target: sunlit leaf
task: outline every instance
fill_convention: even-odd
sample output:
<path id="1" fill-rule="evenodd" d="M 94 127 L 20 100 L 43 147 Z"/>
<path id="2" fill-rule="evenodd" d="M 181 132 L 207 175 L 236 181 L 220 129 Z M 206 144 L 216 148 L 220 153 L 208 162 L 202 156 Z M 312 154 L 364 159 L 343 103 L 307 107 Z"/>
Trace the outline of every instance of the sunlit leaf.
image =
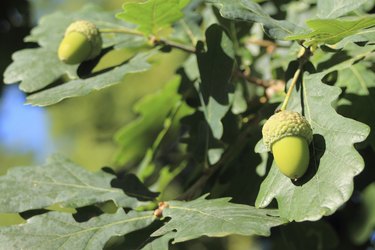
<path id="1" fill-rule="evenodd" d="M 208 200 L 204 196 L 195 200 L 189 202 L 175 201 L 168 202 L 169 206 L 163 210 L 163 216 L 172 218 L 163 226 L 151 235 L 154 236 L 160 236 L 175 230 L 174 240 L 173 243 L 182 242 L 203 236 L 216 237 L 223 237 L 230 234 L 249 235 L 261 235 L 266 236 L 270 235 L 270 228 L 285 223 L 284 219 L 278 217 L 278 210 L 266 209 L 258 209 L 250 206 L 230 203 L 228 198 L 224 198 Z"/>
<path id="2" fill-rule="evenodd" d="M 56 51 L 43 48 L 39 48 L 35 49 L 25 49 L 14 53 L 12 57 L 14 61 L 6 70 L 4 73 L 4 83 L 12 83 L 21 82 L 19 88 L 25 92 L 32 92 L 43 88 L 51 83 L 56 81 L 65 75 L 72 79 L 77 78 L 76 71 L 79 65 L 68 65 L 60 62 L 57 56 Z"/>
<path id="3" fill-rule="evenodd" d="M 151 67 L 147 60 L 154 54 L 154 51 L 146 51 L 148 52 L 139 53 L 127 63 L 117 67 L 114 69 L 101 74 L 95 75 L 95 76 L 83 79 L 79 78 L 57 86 L 31 95 L 27 97 L 27 103 L 37 106 L 46 106 L 54 104 L 68 98 L 86 95 L 93 91 L 102 89 L 117 84 L 121 83 L 125 75 L 145 71 Z"/>
<path id="4" fill-rule="evenodd" d="M 175 0 L 149 0 L 145 2 L 125 3 L 123 6 L 123 12 L 118 14 L 117 13 L 117 17 L 128 22 L 138 25 L 138 30 L 142 32 L 146 35 L 157 35 L 167 28 L 170 28 L 173 23 L 183 17 L 181 10 L 189 1 Z"/>
<path id="5" fill-rule="evenodd" d="M 297 32 L 301 32 L 303 29 L 295 24 L 284 20 L 276 20 L 271 17 L 263 10 L 261 6 L 253 1 L 249 0 L 205 0 L 209 3 L 212 3 L 220 9 L 220 14 L 224 17 L 229 19 L 246 21 L 255 22 L 259 23 L 263 25 L 270 36 L 276 39 L 284 39 L 286 36 L 291 35 Z"/>
<path id="6" fill-rule="evenodd" d="M 33 217 L 24 224 L 0 228 L 1 249 L 26 249 L 35 250 L 68 249 L 102 249 L 107 241 L 113 236 L 121 236 L 145 227 L 151 224 L 154 217 L 152 212 L 134 212 L 132 211 L 127 214 L 120 208 L 115 214 L 104 214 L 98 217 L 93 218 L 86 222 L 79 223 L 74 220 L 71 214 L 54 212 L 47 213 L 43 215 Z"/>
<path id="7" fill-rule="evenodd" d="M 353 178 L 363 170 L 364 164 L 363 160 L 355 149 L 354 144 L 364 141 L 369 133 L 369 127 L 359 122 L 338 115 L 332 106 L 332 102 L 336 100 L 341 92 L 339 88 L 323 84 L 321 80 L 328 72 L 304 75 L 303 88 L 293 92 L 289 109 L 301 112 L 302 108 L 305 116 L 312 126 L 314 137 L 311 147 L 311 158 L 308 171 L 302 179 L 294 182 L 280 172 L 274 162 L 266 178 L 262 184 L 256 202 L 256 207 L 265 207 L 275 198 L 277 199 L 280 215 L 292 221 L 316 220 L 333 213 L 351 196 L 353 189 Z M 336 67 L 347 66 L 348 65 L 344 64 Z M 303 101 L 301 105 L 301 94 Z"/>
<path id="8" fill-rule="evenodd" d="M 345 14 L 358 8 L 365 3 L 370 1 L 372 0 L 329 0 L 331 1 L 323 0 L 318 0 L 317 3 L 317 15 L 321 18 L 336 18 Z"/>
<path id="9" fill-rule="evenodd" d="M 31 35 L 26 38 L 25 41 L 38 43 L 41 47 L 39 48 L 22 50 L 14 54 L 13 59 L 14 61 L 4 73 L 5 83 L 14 83 L 21 82 L 20 89 L 26 92 L 34 92 L 43 89 L 52 83 L 63 82 L 68 82 L 68 84 L 55 87 L 45 92 L 30 96 L 30 103 L 41 106 L 53 104 L 60 101 L 65 98 L 75 96 L 85 95 L 95 89 L 99 89 L 120 82 L 123 76 L 118 71 L 113 74 L 99 75 L 94 84 L 90 85 L 84 80 L 79 78 L 76 72 L 78 65 L 67 65 L 59 61 L 57 57 L 57 49 L 67 27 L 71 22 L 84 19 L 93 22 L 100 29 L 115 29 L 120 27 L 120 21 L 113 18 L 113 13 L 105 11 L 95 6 L 90 5 L 77 12 L 73 12 L 68 14 L 59 12 L 43 17 L 38 25 L 32 30 Z M 129 46 L 139 46 L 145 43 L 143 39 L 134 40 L 134 36 L 111 33 L 102 33 L 103 43 L 103 48 L 118 44 L 126 44 Z M 129 68 L 124 72 L 138 72 L 148 69 L 149 65 L 145 63 L 139 68 L 134 68 L 134 65 L 124 68 Z M 96 76 L 91 76 L 90 80 L 95 81 Z M 51 96 L 56 92 L 56 96 Z"/>
<path id="10" fill-rule="evenodd" d="M 79 207 L 112 200 L 118 205 L 126 207 L 136 207 L 138 202 L 137 199 L 129 197 L 120 189 L 112 188 L 110 184 L 112 180 L 115 176 L 100 171 L 95 173 L 90 172 L 66 159 L 60 156 L 54 156 L 49 159 L 45 165 L 29 167 L 19 167 L 13 168 L 5 175 L 0 177 L 0 190 L 3 190 L 0 194 L 0 212 L 15 213 L 34 209 L 45 208 L 54 204 L 67 207 Z"/>
<path id="11" fill-rule="evenodd" d="M 288 40 L 306 40 L 304 43 L 306 46 L 322 44 L 333 44 L 337 43 L 343 39 L 361 32 L 366 32 L 366 29 L 375 26 L 375 15 L 370 15 L 368 16 L 362 17 L 354 19 L 317 19 L 309 20 L 305 23 L 312 29 L 312 31 L 304 34 L 294 35 L 287 37 Z"/>

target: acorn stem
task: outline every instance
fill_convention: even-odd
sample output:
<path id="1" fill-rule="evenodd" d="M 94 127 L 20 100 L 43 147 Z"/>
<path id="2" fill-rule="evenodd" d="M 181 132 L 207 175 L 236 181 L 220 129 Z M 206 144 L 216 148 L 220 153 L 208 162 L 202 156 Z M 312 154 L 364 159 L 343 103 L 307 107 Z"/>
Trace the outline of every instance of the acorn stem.
<path id="1" fill-rule="evenodd" d="M 311 55 L 310 47 L 307 48 L 303 47 L 303 54 L 298 58 L 299 60 L 299 64 L 298 68 L 294 74 L 292 81 L 288 89 L 286 96 L 280 109 L 282 111 L 286 110 L 288 103 L 294 87 L 296 84 L 300 75 L 303 70 L 303 67 L 304 65 L 308 60 Z"/>
<path id="2" fill-rule="evenodd" d="M 294 74 L 292 81 L 290 85 L 287 93 L 282 105 L 280 109 L 282 111 L 286 110 L 288 103 L 294 87 L 295 86 L 300 75 L 302 70 L 302 64 L 300 63 L 299 67 Z"/>
<path id="3" fill-rule="evenodd" d="M 156 46 L 158 45 L 162 45 L 169 46 L 173 48 L 176 48 L 189 53 L 196 53 L 196 51 L 195 47 L 190 46 L 173 41 L 165 39 L 158 38 L 154 36 L 150 36 L 148 39 Z M 102 33 L 120 33 L 132 35 L 141 36 L 146 36 L 143 33 L 132 29 L 122 28 L 117 28 L 115 29 L 100 29 L 99 31 Z"/>

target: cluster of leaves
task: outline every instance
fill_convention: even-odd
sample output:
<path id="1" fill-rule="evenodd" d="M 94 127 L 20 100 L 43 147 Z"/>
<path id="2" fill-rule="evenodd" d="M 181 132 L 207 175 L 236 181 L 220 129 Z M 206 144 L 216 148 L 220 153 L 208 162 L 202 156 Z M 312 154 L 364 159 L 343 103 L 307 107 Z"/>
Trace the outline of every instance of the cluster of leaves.
<path id="1" fill-rule="evenodd" d="M 44 106 L 55 104 L 67 98 L 76 97 L 120 83 L 125 75 L 145 71 L 151 68 L 153 56 L 158 53 L 170 53 L 177 48 L 187 54 L 175 76 L 158 92 L 140 99 L 133 109 L 140 116 L 120 130 L 114 137 L 120 147 L 114 165 L 126 170 L 126 174 L 103 171 L 91 173 L 60 156 L 54 156 L 43 166 L 13 168 L 0 178 L 0 212 L 21 214 L 27 221 L 23 224 L 0 228 L 1 249 L 99 249 L 120 246 L 139 249 L 167 249 L 169 244 L 186 241 L 204 236 L 221 237 L 232 234 L 270 236 L 270 228 L 286 224 L 290 234 L 298 232 L 307 239 L 312 235 L 303 228 L 331 236 L 318 238 L 325 249 L 337 247 L 336 232 L 321 217 L 331 215 L 350 200 L 354 187 L 354 179 L 364 168 L 365 162 L 359 152 L 370 162 L 375 152 L 375 133 L 368 128 L 375 127 L 374 56 L 375 16 L 366 13 L 375 5 L 374 1 L 359 0 L 329 1 L 286 1 L 282 5 L 269 2 L 260 4 L 250 0 L 149 0 L 124 2 L 122 13 L 105 12 L 96 6 L 89 6 L 75 13 L 56 13 L 43 17 L 25 41 L 35 43 L 39 47 L 17 51 L 4 75 L 5 83 L 20 82 L 20 89 L 28 94 L 27 101 L 31 105 Z M 314 130 L 314 138 L 310 148 L 311 159 L 307 175 L 295 183 L 279 172 L 260 139 L 261 125 L 276 109 L 294 73 L 301 64 L 304 72 L 292 93 L 288 109 L 303 113 Z M 78 19 L 93 21 L 101 31 L 104 43 L 101 56 L 78 65 L 66 65 L 58 60 L 56 52 L 67 25 Z M 367 241 L 374 226 L 373 185 L 371 178 L 364 183 L 369 185 L 363 193 L 362 207 L 368 212 L 368 219 L 348 225 L 354 244 L 362 244 Z M 173 181 L 181 183 L 182 192 L 176 199 L 157 204 L 165 198 L 167 186 Z M 126 52 L 121 60 L 106 61 L 107 54 L 121 50 Z M 319 220 L 317 224 L 304 222 Z"/>

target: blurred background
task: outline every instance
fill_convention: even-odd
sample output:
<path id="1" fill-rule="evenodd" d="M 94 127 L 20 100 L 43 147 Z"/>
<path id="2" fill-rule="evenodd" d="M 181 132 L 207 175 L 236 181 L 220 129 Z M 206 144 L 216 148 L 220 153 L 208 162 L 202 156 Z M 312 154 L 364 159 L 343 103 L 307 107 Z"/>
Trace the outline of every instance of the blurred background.
<path id="1" fill-rule="evenodd" d="M 0 70 L 1 74 L 0 103 L 0 174 L 4 173 L 8 168 L 15 165 L 41 164 L 48 155 L 58 152 L 67 156 L 79 164 L 94 170 L 100 169 L 102 166 L 110 164 L 114 156 L 115 146 L 113 140 L 114 132 L 136 115 L 132 111 L 132 105 L 145 94 L 154 92 L 172 77 L 175 69 L 165 65 L 166 61 L 183 59 L 183 54 L 178 52 L 159 55 L 154 59 L 156 65 L 151 71 L 141 74 L 135 74 L 124 79 L 126 83 L 80 98 L 68 100 L 48 108 L 41 108 L 24 105 L 25 95 L 18 88 L 17 84 L 4 85 L 2 77 L 5 69 L 11 62 L 11 54 L 17 50 L 36 45 L 24 43 L 23 39 L 37 23 L 41 16 L 57 11 L 73 11 L 79 9 L 87 2 L 94 3 L 114 12 L 121 10 L 122 0 L 98 0 L 94 1 L 74 0 L 63 1 L 57 0 L 50 1 L 36 0 L 31 1 L 19 0 L 1 1 L 0 32 Z"/>
<path id="2" fill-rule="evenodd" d="M 147 72 L 127 76 L 123 79 L 124 83 L 83 97 L 66 100 L 50 107 L 42 108 L 25 105 L 25 94 L 18 89 L 18 84 L 3 84 L 3 74 L 6 68 L 12 61 L 11 56 L 15 51 L 29 47 L 35 47 L 35 44 L 24 43 L 23 39 L 37 23 L 40 17 L 58 11 L 72 12 L 79 9 L 88 3 L 98 5 L 115 13 L 121 11 L 123 0 L 97 0 L 93 1 L 77 0 L 29 0 L 1 0 L 0 5 L 0 136 L 0 175 L 5 174 L 9 167 L 42 164 L 49 155 L 56 153 L 62 154 L 80 165 L 93 171 L 97 171 L 104 166 L 110 166 L 114 161 L 117 150 L 113 137 L 116 131 L 137 116 L 132 109 L 133 104 L 143 96 L 156 91 L 172 78 L 176 69 L 172 65 L 179 65 L 178 61 L 184 60 L 185 56 L 182 52 L 176 52 L 159 54 L 152 58 L 153 68 Z M 0 226 L 17 223 L 22 220 L 18 215 L 0 214 Z M 111 58 L 116 60 L 116 54 Z"/>

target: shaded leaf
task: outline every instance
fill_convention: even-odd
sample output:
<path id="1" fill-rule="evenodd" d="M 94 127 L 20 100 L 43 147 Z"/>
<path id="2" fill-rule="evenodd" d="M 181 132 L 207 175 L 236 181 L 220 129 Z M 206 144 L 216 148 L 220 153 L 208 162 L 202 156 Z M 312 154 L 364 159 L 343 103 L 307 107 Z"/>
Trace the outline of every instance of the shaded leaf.
<path id="1" fill-rule="evenodd" d="M 202 110 L 215 138 L 220 139 L 223 134 L 223 125 L 221 120 L 231 107 L 230 93 L 234 91 L 230 81 L 234 64 L 234 56 L 233 45 L 231 41 L 220 26 L 216 25 L 212 25 L 206 30 L 207 52 L 198 53 L 197 57 L 201 80 L 199 87 L 202 105 L 203 105 Z"/>
<path id="2" fill-rule="evenodd" d="M 187 150 L 193 157 L 197 163 L 201 163 L 205 164 L 207 161 L 211 164 L 215 164 L 220 157 L 223 152 L 224 144 L 220 141 L 214 138 L 205 117 L 202 112 L 198 111 L 193 114 L 185 117 L 182 122 L 185 126 L 189 128 L 188 135 L 181 140 L 187 144 Z M 194 176 L 192 173 L 190 177 Z"/>
<path id="3" fill-rule="evenodd" d="M 98 90 L 121 83 L 125 75 L 144 71 L 148 70 L 151 66 L 147 61 L 155 52 L 152 50 L 138 54 L 127 63 L 107 72 L 91 77 L 83 79 L 78 79 L 72 80 L 66 83 L 31 95 L 27 97 L 27 103 L 37 106 L 48 106 L 59 102 L 67 98 L 69 98 L 86 95 L 93 91 Z"/>
<path id="4" fill-rule="evenodd" d="M 323 84 L 321 80 L 328 72 L 304 75 L 303 88 L 300 88 L 292 94 L 289 109 L 300 112 L 302 107 L 305 116 L 312 126 L 314 137 L 311 147 L 311 158 L 308 171 L 302 178 L 295 183 L 281 173 L 274 162 L 268 175 L 262 184 L 256 202 L 256 207 L 265 207 L 275 198 L 277 199 L 280 215 L 292 221 L 316 220 L 333 213 L 351 196 L 353 189 L 353 178 L 363 170 L 364 164 L 363 160 L 355 149 L 354 144 L 364 141 L 369 133 L 369 128 L 364 124 L 338 115 L 330 104 L 338 98 L 341 91 L 338 87 L 334 87 Z M 303 105 L 301 108 L 301 95 L 303 99 Z M 346 61 L 343 65 L 347 65 Z"/>
<path id="5" fill-rule="evenodd" d="M 371 15 L 367 16 L 354 19 L 318 19 L 308 20 L 306 23 L 313 31 L 303 34 L 293 35 L 286 38 L 289 40 L 307 40 L 303 43 L 307 46 L 322 44 L 334 44 L 349 36 L 354 35 L 360 32 L 367 31 L 363 29 L 369 28 L 375 25 L 375 15 Z"/>
<path id="6" fill-rule="evenodd" d="M 336 85 L 345 89 L 344 95 L 340 99 L 338 103 L 338 112 L 344 115 L 367 124 L 372 128 L 375 128 L 375 74 L 371 68 L 371 66 L 364 63 L 358 63 L 339 71 Z M 375 131 L 372 129 L 367 141 L 375 151 Z"/>
<path id="7" fill-rule="evenodd" d="M 229 203 L 230 198 L 225 198 L 209 200 L 204 199 L 207 195 L 189 202 L 175 201 L 168 202 L 169 206 L 163 210 L 163 216 L 172 218 L 165 225 L 153 233 L 151 236 L 160 236 L 172 231 L 176 231 L 173 243 L 182 242 L 203 236 L 216 237 L 223 237 L 231 234 L 248 235 L 254 235 L 270 236 L 270 228 L 285 223 L 284 219 L 278 217 L 277 210 L 265 209 L 258 209 L 251 206 Z"/>
<path id="8" fill-rule="evenodd" d="M 141 2 L 125 3 L 123 6 L 123 12 L 118 14 L 117 13 L 117 17 L 125 21 L 138 25 L 137 29 L 143 33 L 147 36 L 151 34 L 154 35 L 158 35 L 164 30 L 171 27 L 172 24 L 183 17 L 183 12 L 182 14 L 181 9 L 186 5 L 187 1 L 177 0 L 149 0 L 145 2 Z"/>
<path id="9" fill-rule="evenodd" d="M 172 167 L 170 166 L 166 166 L 162 168 L 159 172 L 159 176 L 157 180 L 150 188 L 159 192 L 162 192 L 166 190 L 166 188 L 176 177 L 178 175 L 184 170 L 188 162 L 184 161 L 180 164 L 180 165 L 172 169 Z M 163 199 L 162 195 L 158 198 Z"/>
<path id="10" fill-rule="evenodd" d="M 336 18 L 341 16 L 345 14 L 358 8 L 365 3 L 371 1 L 369 0 L 329 0 L 331 1 L 323 0 L 318 0 L 317 3 L 317 13 L 318 17 L 323 18 Z"/>
<path id="11" fill-rule="evenodd" d="M 162 250 L 169 249 L 169 244 L 173 239 L 175 237 L 175 233 L 173 232 L 169 232 L 165 234 L 155 239 L 154 239 L 143 247 L 142 250 Z"/>
<path id="12" fill-rule="evenodd" d="M 272 242 L 273 245 L 272 250 L 297 249 L 311 250 L 324 249 L 337 249 L 339 241 L 338 235 L 336 233 L 334 228 L 323 220 L 314 222 L 290 223 L 281 228 L 280 226 L 281 235 L 275 238 Z"/>
<path id="13" fill-rule="evenodd" d="M 61 206 L 74 208 L 107 201 L 112 200 L 118 205 L 126 207 L 135 207 L 138 202 L 136 198 L 127 197 L 121 189 L 112 188 L 110 184 L 112 180 L 115 176 L 102 172 L 92 173 L 64 158 L 60 156 L 54 156 L 49 159 L 45 165 L 30 167 L 19 167 L 13 168 L 5 175 L 0 177 L 0 190 L 3 190 L 0 194 L 0 211 L 12 213 L 25 211 L 35 209 L 44 208 L 57 203 Z"/>
<path id="14" fill-rule="evenodd" d="M 362 201 L 361 206 L 356 212 L 349 220 L 349 228 L 350 236 L 353 241 L 358 244 L 362 244 L 370 238 L 371 234 L 375 228 L 375 183 L 371 183 L 373 184 L 368 185 L 362 193 L 361 198 Z"/>
<path id="15" fill-rule="evenodd" d="M 126 174 L 123 178 L 119 178 L 112 181 L 112 183 L 113 187 L 120 188 L 130 197 L 134 197 L 141 201 L 148 201 L 156 199 L 159 195 L 159 193 L 153 192 L 148 189 L 137 177 L 136 175 L 132 174 Z"/>
<path id="16" fill-rule="evenodd" d="M 33 217 L 24 224 L 13 226 L 0 228 L 1 249 L 36 249 L 40 250 L 44 249 L 48 250 L 53 249 L 102 249 L 107 241 L 113 236 L 120 236 L 146 227 L 152 223 L 154 217 L 152 212 L 134 212 L 132 211 L 127 214 L 121 208 L 114 214 L 106 214 L 93 218 L 86 222 L 80 223 L 76 222 L 70 214 L 53 212 L 38 216 Z"/>
<path id="17" fill-rule="evenodd" d="M 134 112 L 140 115 L 137 119 L 128 124 L 117 132 L 115 139 L 120 146 L 116 161 L 119 164 L 127 164 L 138 160 L 146 154 L 147 149 L 151 146 L 157 135 L 163 128 L 164 121 L 169 113 L 173 108 L 181 99 L 181 97 L 178 93 L 178 89 L 180 82 L 180 77 L 176 77 L 168 83 L 166 85 L 161 91 L 144 97 L 134 105 Z"/>
<path id="18" fill-rule="evenodd" d="M 264 27 L 269 35 L 273 38 L 278 39 L 283 39 L 287 36 L 303 30 L 302 28 L 290 22 L 283 20 L 277 20 L 272 18 L 264 11 L 260 5 L 250 0 L 205 0 L 209 3 L 212 3 L 220 9 L 220 14 L 225 18 L 236 20 L 255 22 L 261 23 Z"/>

